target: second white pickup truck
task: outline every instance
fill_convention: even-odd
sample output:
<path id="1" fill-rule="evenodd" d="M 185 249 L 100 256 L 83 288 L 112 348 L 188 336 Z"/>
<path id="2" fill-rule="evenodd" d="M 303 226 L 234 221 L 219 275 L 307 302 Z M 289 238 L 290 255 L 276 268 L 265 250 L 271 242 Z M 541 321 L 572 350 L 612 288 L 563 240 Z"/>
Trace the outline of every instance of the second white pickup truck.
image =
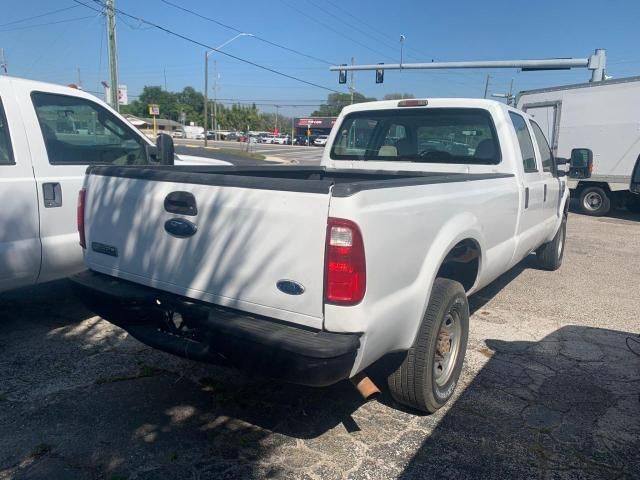
<path id="1" fill-rule="evenodd" d="M 74 88 L 0 75 L 0 212 L 0 292 L 11 289 L 66 277 L 84 269 L 82 251 L 77 242 L 76 220 L 78 192 L 82 185 L 87 166 L 99 164 L 130 165 L 158 164 L 157 149 L 143 134 L 107 105 L 92 95 Z M 181 164 L 204 163 L 211 165 L 230 165 L 221 161 L 189 156 L 172 156 L 169 163 Z"/>
<path id="2" fill-rule="evenodd" d="M 494 101 L 467 99 L 411 100 L 366 103 L 345 108 L 330 136 L 320 167 L 234 168 L 224 169 L 207 167 L 151 168 L 99 166 L 89 168 L 79 212 L 79 229 L 89 271 L 75 277 L 81 295 L 95 311 L 149 345 L 196 360 L 216 361 L 222 358 L 235 364 L 296 383 L 320 386 L 351 378 L 363 389 L 368 382 L 363 370 L 390 352 L 405 352 L 404 360 L 387 381 L 393 396 L 401 403 L 432 413 L 451 397 L 461 372 L 469 330 L 468 297 L 535 251 L 540 267 L 553 271 L 561 265 L 565 243 L 568 191 L 540 127 L 524 113 Z"/>

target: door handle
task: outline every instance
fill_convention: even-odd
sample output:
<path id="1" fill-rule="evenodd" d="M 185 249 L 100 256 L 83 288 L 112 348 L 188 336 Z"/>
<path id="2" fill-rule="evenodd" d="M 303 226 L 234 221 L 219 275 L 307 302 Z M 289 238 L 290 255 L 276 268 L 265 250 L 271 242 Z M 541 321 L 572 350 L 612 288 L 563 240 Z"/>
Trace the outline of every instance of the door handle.
<path id="1" fill-rule="evenodd" d="M 43 196 L 44 204 L 45 208 L 54 208 L 62 206 L 62 192 L 60 183 L 43 183 L 42 187 L 43 189 Z"/>
<path id="2" fill-rule="evenodd" d="M 547 188 L 548 188 L 547 184 L 544 184 L 544 194 L 543 201 L 546 202 L 547 198 Z"/>
<path id="3" fill-rule="evenodd" d="M 525 207 L 523 208 L 527 209 L 529 205 L 529 187 L 526 187 L 525 190 Z"/>
<path id="4" fill-rule="evenodd" d="M 195 198 L 192 193 L 183 191 L 177 191 L 168 194 L 164 201 L 164 207 L 167 212 L 172 213 L 192 216 L 196 216 L 198 212 Z"/>

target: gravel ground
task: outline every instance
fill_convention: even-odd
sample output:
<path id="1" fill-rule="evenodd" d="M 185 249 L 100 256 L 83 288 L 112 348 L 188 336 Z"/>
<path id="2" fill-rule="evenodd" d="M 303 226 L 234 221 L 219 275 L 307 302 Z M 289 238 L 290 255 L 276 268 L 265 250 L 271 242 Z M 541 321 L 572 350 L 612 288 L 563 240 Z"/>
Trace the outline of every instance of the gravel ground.
<path id="1" fill-rule="evenodd" d="M 306 478 L 310 479 L 473 478 L 640 478 L 640 357 L 632 353 L 626 343 L 640 352 L 638 310 L 640 306 L 640 218 L 622 215 L 598 219 L 572 214 L 569 221 L 568 244 L 563 267 L 557 272 L 537 271 L 529 258 L 471 299 L 473 313 L 467 359 L 455 400 L 435 415 L 421 415 L 401 408 L 384 393 L 379 400 L 364 404 L 347 381 L 322 390 L 278 383 L 225 368 L 192 363 L 147 348 L 122 331 L 89 313 L 72 296 L 67 281 L 0 295 L 0 480 L 13 478 L 80 479 L 195 479 Z M 374 369 L 373 377 L 383 384 L 384 364 Z"/>

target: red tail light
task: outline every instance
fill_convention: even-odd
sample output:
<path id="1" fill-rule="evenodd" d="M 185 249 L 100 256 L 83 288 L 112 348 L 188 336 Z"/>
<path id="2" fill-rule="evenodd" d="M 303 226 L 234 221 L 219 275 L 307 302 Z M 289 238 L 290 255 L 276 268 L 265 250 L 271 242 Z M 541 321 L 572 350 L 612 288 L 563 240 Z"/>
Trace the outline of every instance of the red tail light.
<path id="1" fill-rule="evenodd" d="M 86 189 L 81 189 L 78 196 L 77 213 L 77 225 L 79 236 L 79 242 L 82 248 L 86 248 L 85 227 L 85 223 L 84 219 L 85 215 L 85 205 Z"/>
<path id="2" fill-rule="evenodd" d="M 325 269 L 325 302 L 340 305 L 355 305 L 363 299 L 366 288 L 366 267 L 364 247 L 362 236 L 358 226 L 352 221 L 329 217 L 328 224 L 326 242 Z"/>

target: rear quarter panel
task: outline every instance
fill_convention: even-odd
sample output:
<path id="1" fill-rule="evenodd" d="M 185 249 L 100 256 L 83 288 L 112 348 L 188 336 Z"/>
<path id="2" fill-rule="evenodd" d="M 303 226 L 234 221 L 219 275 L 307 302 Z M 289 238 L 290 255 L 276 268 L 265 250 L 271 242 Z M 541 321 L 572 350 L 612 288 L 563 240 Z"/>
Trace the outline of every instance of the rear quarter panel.
<path id="1" fill-rule="evenodd" d="M 359 371 L 388 352 L 408 349 L 412 344 L 427 306 L 433 280 L 445 256 L 459 241 L 469 238 L 477 242 L 481 249 L 479 274 L 472 291 L 479 289 L 508 269 L 514 250 L 514 236 L 518 212 L 519 191 L 515 176 L 499 179 L 382 189 L 367 190 L 345 198 L 332 198 L 329 216 L 351 219 L 360 226 L 363 236 L 367 266 L 367 287 L 365 297 L 359 305 L 351 307 L 325 305 L 325 329 L 334 332 L 364 332 L 361 349 L 352 373 Z"/>

